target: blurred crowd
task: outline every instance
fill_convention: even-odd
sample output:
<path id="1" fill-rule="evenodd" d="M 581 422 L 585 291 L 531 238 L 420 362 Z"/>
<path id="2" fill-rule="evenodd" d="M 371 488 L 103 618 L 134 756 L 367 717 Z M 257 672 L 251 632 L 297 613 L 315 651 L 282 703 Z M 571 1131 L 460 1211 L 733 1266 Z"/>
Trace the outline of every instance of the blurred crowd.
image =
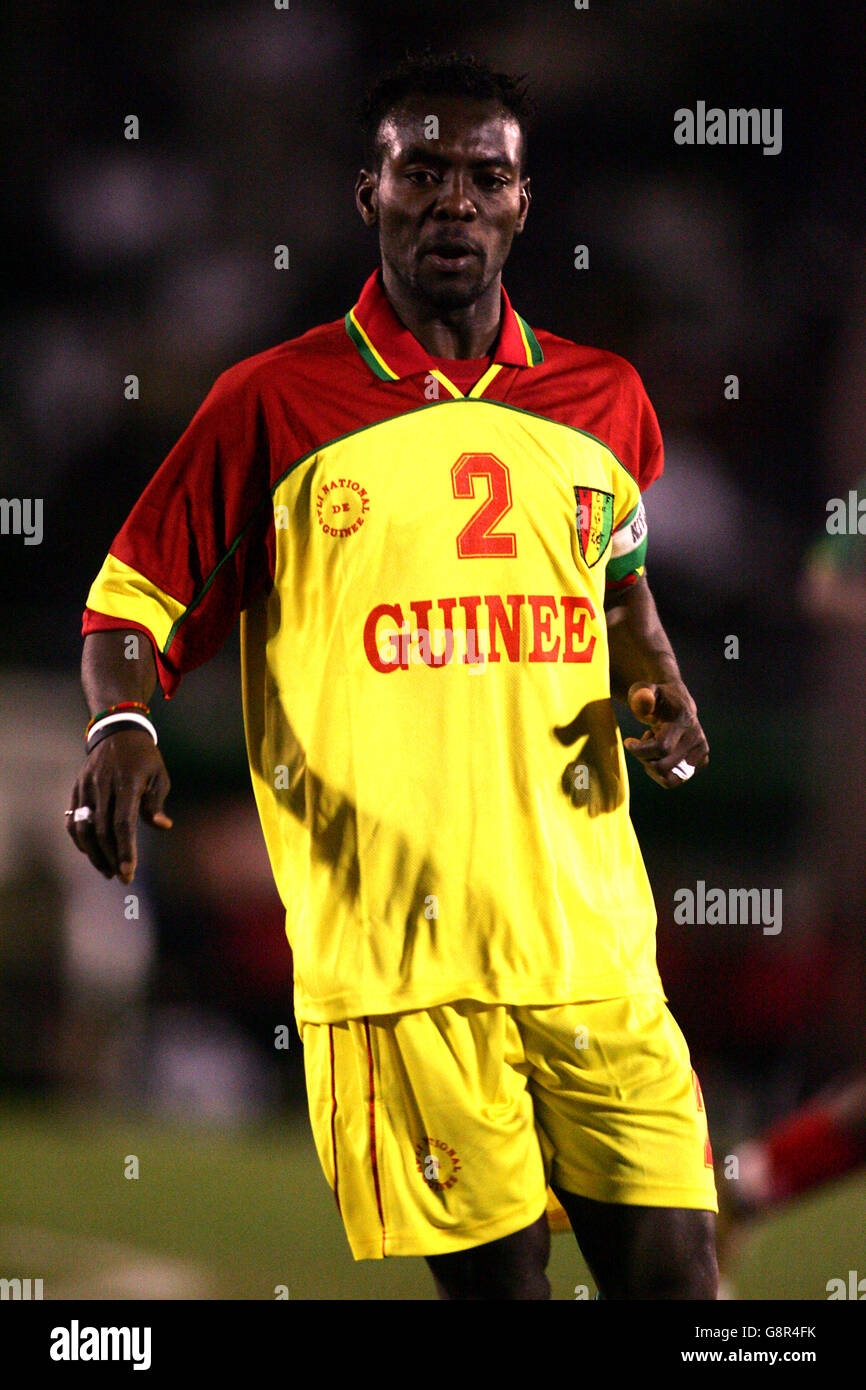
<path id="1" fill-rule="evenodd" d="M 444 5 L 293 4 L 287 11 L 253 0 L 73 7 L 46 0 L 5 17 L 0 55 L 7 190 L 0 212 L 8 242 L 0 407 L 0 494 L 45 498 L 42 545 L 0 536 L 0 700 L 0 1079 L 17 1087 L 95 1093 L 209 1119 L 246 1118 L 300 1097 L 300 1044 L 274 1044 L 291 1018 L 291 963 L 246 775 L 234 644 L 156 712 L 173 786 L 171 835 L 146 834 L 134 890 L 101 881 L 75 854 L 62 829 L 85 717 L 76 677 L 85 594 L 121 521 L 219 373 L 235 361 L 346 313 L 378 255 L 353 206 L 352 183 L 362 155 L 354 112 L 368 83 L 409 47 L 462 48 L 527 76 L 538 107 L 530 142 L 532 214 L 503 279 L 515 306 L 530 323 L 622 353 L 639 369 L 662 422 L 667 473 L 648 495 L 649 577 L 711 742 L 710 768 L 675 797 L 633 774 L 633 810 L 659 907 L 661 973 L 701 1074 L 715 1135 L 725 1144 L 791 1106 L 840 1067 L 864 1061 L 863 802 L 864 611 L 841 616 L 804 562 L 824 530 L 825 504 L 862 476 L 866 373 L 863 184 L 853 133 L 863 122 L 856 89 L 842 79 L 857 48 L 856 19 L 766 0 L 621 0 L 579 11 L 563 3 Z M 676 926 L 673 893 L 694 881 L 784 889 L 784 930 Z M 676 146 L 673 111 L 701 99 L 723 106 L 782 107 L 783 151 Z M 589 269 L 574 268 L 575 245 L 588 246 Z M 275 269 L 274 247 L 289 247 L 289 269 Z M 739 637 L 739 657 L 725 658 L 727 636 Z"/>

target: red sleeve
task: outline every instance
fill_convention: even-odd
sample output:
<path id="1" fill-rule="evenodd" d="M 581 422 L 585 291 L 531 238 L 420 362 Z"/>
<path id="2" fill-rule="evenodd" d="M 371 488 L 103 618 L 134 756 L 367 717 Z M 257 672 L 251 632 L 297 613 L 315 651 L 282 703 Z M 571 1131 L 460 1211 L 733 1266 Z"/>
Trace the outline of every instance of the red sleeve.
<path id="1" fill-rule="evenodd" d="M 274 550 L 270 447 L 266 413 L 255 376 L 242 363 L 219 378 L 189 426 L 139 498 L 111 546 L 109 555 L 90 591 L 83 620 L 83 633 L 114 628 L 133 628 L 147 633 L 154 647 L 161 687 L 169 698 L 184 675 L 217 653 L 244 607 L 269 590 L 272 582 Z"/>
<path id="2" fill-rule="evenodd" d="M 663 443 L 656 414 L 637 371 L 624 359 L 620 359 L 622 366 L 617 407 L 613 415 L 610 444 L 615 453 L 635 479 L 642 493 L 662 475 L 664 462 Z"/>

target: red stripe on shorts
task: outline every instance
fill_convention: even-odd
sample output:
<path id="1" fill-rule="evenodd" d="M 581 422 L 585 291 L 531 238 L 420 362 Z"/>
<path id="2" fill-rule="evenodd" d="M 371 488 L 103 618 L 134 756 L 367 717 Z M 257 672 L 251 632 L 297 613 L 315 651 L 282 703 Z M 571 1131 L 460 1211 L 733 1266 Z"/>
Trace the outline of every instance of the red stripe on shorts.
<path id="1" fill-rule="evenodd" d="M 337 1151 L 335 1131 L 335 1119 L 337 1105 L 335 1083 L 335 1063 L 333 1037 L 333 1026 L 329 1024 L 330 1071 L 332 1100 L 331 1123 L 331 1132 L 334 1174 L 334 1194 L 338 1210 L 341 1215 L 338 1180 L 338 1172 Z"/>
<path id="2" fill-rule="evenodd" d="M 696 1100 L 697 1108 L 699 1112 L 705 1112 L 705 1107 L 701 1088 L 699 1080 L 695 1071 L 691 1068 L 691 1073 Z M 707 1132 L 704 1149 L 704 1161 L 705 1167 L 713 1168 L 714 1164 L 711 1143 L 708 1130 Z"/>
<path id="3" fill-rule="evenodd" d="M 370 1038 L 369 1019 L 365 1017 L 364 1022 L 368 1057 L 369 1105 L 371 1161 L 378 1212 L 382 1230 L 382 1253 L 385 1254 L 385 1227 L 379 1178 L 377 1149 L 376 1143 L 375 1108 L 375 1089 L 374 1064 Z"/>

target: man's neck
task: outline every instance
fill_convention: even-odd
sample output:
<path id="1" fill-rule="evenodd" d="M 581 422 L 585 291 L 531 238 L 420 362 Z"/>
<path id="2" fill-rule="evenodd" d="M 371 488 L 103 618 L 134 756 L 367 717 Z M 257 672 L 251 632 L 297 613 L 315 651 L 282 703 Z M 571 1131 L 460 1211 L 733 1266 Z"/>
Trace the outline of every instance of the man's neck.
<path id="1" fill-rule="evenodd" d="M 499 332 L 501 316 L 501 282 L 499 274 L 472 304 L 444 312 L 409 293 L 387 265 L 382 265 L 382 284 L 390 304 L 401 321 L 432 356 L 447 359 L 475 359 L 490 355 Z"/>

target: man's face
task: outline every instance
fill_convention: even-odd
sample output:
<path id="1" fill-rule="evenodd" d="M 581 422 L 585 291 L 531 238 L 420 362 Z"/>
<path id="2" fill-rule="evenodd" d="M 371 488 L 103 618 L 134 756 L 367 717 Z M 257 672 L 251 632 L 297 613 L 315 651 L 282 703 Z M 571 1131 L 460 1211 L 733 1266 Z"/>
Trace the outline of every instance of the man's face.
<path id="1" fill-rule="evenodd" d="M 367 225 L 378 225 L 382 259 L 409 292 L 440 310 L 454 309 L 472 304 L 498 275 L 510 251 L 514 235 L 522 231 L 529 205 L 528 179 L 520 179 L 521 132 L 517 121 L 492 102 L 453 97 L 415 97 L 389 115 L 382 125 L 383 158 L 380 172 L 362 171 L 356 187 L 356 201 Z"/>

